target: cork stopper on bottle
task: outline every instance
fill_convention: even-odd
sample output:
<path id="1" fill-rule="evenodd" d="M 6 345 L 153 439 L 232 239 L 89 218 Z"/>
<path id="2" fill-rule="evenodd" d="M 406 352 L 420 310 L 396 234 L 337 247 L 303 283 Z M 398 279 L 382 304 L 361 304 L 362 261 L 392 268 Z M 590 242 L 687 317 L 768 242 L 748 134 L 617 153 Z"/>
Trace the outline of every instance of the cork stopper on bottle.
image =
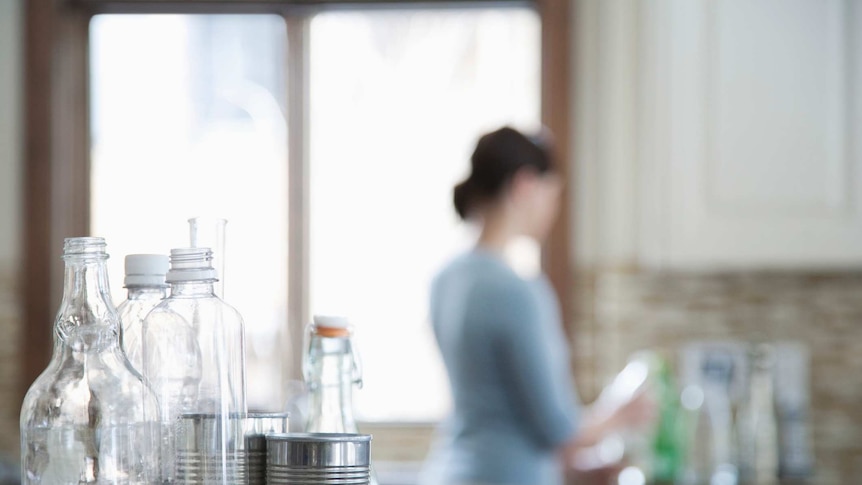
<path id="1" fill-rule="evenodd" d="M 315 315 L 313 318 L 313 325 L 315 333 L 321 336 L 334 338 L 350 336 L 350 325 L 347 317 Z"/>

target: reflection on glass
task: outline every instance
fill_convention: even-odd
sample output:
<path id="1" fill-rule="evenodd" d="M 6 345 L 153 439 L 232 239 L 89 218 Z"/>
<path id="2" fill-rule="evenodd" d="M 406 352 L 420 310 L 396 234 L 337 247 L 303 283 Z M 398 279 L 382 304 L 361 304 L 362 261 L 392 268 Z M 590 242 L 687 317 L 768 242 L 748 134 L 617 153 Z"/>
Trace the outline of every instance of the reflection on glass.
<path id="1" fill-rule="evenodd" d="M 470 153 L 480 133 L 506 124 L 537 131 L 540 117 L 540 36 L 537 15 L 526 8 L 336 12 L 315 16 L 310 32 L 310 140 L 311 312 L 348 315 L 356 325 L 356 338 L 362 350 L 367 386 L 355 396 L 360 420 L 428 420 L 441 418 L 449 403 L 447 385 L 427 320 L 428 289 L 432 275 L 445 261 L 470 244 L 471 236 L 457 220 L 451 201 L 451 188 L 467 172 Z"/>
<path id="2" fill-rule="evenodd" d="M 281 408 L 281 357 L 285 343 L 287 264 L 287 165 L 285 65 L 286 29 L 282 17 L 265 15 L 98 15 L 91 22 L 92 206 L 92 232 L 107 238 L 116 256 L 109 279 L 122 282 L 122 255 L 132 253 L 168 253 L 171 248 L 189 246 L 188 218 L 202 215 L 230 220 L 230 255 L 226 262 L 225 295 L 246 319 L 250 408 Z M 112 289 L 117 302 L 124 298 L 118 285 Z"/>

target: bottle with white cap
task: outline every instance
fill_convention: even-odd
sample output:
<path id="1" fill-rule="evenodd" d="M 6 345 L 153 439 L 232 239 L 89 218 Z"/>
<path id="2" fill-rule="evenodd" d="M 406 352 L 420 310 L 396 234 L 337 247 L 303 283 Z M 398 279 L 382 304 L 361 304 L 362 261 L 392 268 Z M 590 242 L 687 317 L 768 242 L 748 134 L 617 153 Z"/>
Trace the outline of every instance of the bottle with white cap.
<path id="1" fill-rule="evenodd" d="M 149 254 L 133 254 L 125 256 L 125 275 L 124 286 L 128 291 L 127 299 L 118 306 L 118 311 L 121 323 L 120 334 L 122 346 L 130 363 L 139 373 L 143 372 L 141 352 L 142 352 L 142 337 L 143 321 L 147 314 L 166 297 L 167 287 L 165 279 L 169 264 L 167 255 Z"/>
<path id="2" fill-rule="evenodd" d="M 166 281 L 170 284 L 171 294 L 151 311 L 143 322 L 143 362 L 144 374 L 159 399 L 161 427 L 162 482 L 203 483 L 215 485 L 247 483 L 247 476 L 238 457 L 242 455 L 242 430 L 237 428 L 235 416 L 246 414 L 245 336 L 243 320 L 237 311 L 214 294 L 214 285 L 218 276 L 212 265 L 212 252 L 209 248 L 172 249 Z M 211 431 L 210 439 L 202 440 L 195 436 L 179 436 L 177 423 L 185 417 L 207 417 Z"/>

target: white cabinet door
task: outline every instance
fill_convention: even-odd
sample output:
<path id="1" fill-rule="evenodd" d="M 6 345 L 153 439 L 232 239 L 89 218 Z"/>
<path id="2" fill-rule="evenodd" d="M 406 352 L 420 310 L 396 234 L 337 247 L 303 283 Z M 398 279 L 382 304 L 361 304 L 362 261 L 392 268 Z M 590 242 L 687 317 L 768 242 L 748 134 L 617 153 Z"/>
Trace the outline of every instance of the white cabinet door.
<path id="1" fill-rule="evenodd" d="M 677 268 L 862 266 L 862 2 L 851 0 L 671 0 L 650 2 L 642 19 L 644 45 L 639 46 L 641 62 L 649 62 L 642 71 L 640 134 L 641 158 L 639 224 L 639 259 L 649 266 Z"/>

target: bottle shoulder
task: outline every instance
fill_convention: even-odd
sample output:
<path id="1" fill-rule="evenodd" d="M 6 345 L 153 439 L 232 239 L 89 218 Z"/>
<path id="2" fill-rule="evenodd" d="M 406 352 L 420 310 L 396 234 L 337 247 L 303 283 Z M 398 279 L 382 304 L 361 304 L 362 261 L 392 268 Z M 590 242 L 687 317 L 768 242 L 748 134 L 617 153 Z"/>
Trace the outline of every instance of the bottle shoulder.
<path id="1" fill-rule="evenodd" d="M 131 368 L 119 348 L 96 353 L 82 353 L 60 348 L 59 354 L 54 356 L 48 366 L 29 388 L 22 403 L 21 425 L 36 426 L 50 424 L 85 424 L 95 419 L 111 421 L 124 416 L 140 417 L 144 409 L 154 409 L 157 404 L 140 376 Z"/>
<path id="2" fill-rule="evenodd" d="M 125 331 L 132 326 L 141 325 L 146 316 L 159 304 L 158 300 L 154 301 L 150 300 L 125 300 L 117 309 L 122 327 Z"/>
<path id="3" fill-rule="evenodd" d="M 244 324 L 241 315 L 235 308 L 216 297 L 193 298 L 183 297 L 169 297 L 158 304 L 147 314 L 145 320 L 149 322 L 157 320 L 174 319 L 182 319 L 188 323 L 195 322 L 220 321 L 224 324 L 234 323 L 240 325 Z"/>
<path id="4" fill-rule="evenodd" d="M 129 299 L 125 300 L 118 305 L 117 308 L 118 313 L 122 314 L 129 311 L 131 309 L 144 308 L 148 308 L 152 309 L 165 299 L 158 299 L 154 298 L 152 299 Z"/>

